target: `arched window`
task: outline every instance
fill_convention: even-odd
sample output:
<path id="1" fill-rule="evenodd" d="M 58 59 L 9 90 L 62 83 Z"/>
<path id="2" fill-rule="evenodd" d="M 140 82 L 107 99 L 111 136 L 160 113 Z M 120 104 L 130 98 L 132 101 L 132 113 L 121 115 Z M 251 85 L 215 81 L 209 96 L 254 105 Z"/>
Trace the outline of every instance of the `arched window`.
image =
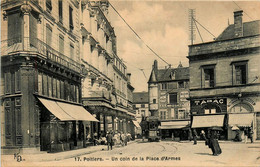
<path id="1" fill-rule="evenodd" d="M 253 112 L 253 110 L 252 106 L 246 103 L 239 103 L 235 105 L 231 108 L 230 112 L 233 113 L 240 113 Z"/>

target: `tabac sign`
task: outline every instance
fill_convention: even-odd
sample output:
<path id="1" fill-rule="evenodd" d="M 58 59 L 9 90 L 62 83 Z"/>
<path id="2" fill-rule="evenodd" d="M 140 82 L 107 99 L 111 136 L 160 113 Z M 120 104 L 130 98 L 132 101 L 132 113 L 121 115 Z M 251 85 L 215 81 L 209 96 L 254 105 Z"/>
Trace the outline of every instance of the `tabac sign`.
<path id="1" fill-rule="evenodd" d="M 218 112 L 226 112 L 227 110 L 227 102 L 226 98 L 211 98 L 205 99 L 207 98 L 203 99 L 205 98 L 201 99 L 191 100 L 191 112 L 199 114 L 203 114 L 204 112 L 204 108 L 216 108 Z"/>
<path id="2" fill-rule="evenodd" d="M 224 104 L 226 105 L 226 99 L 222 98 L 218 98 L 220 99 L 217 98 L 215 99 L 208 99 L 198 100 L 192 101 L 196 104 L 194 105 L 201 105 L 209 103 L 221 104 L 219 105 Z"/>

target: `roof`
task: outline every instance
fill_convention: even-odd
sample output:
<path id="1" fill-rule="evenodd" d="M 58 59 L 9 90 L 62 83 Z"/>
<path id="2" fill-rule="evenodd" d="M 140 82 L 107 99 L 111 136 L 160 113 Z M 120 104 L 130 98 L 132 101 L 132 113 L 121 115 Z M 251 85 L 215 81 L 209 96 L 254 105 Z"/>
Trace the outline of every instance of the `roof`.
<path id="1" fill-rule="evenodd" d="M 163 69 L 158 69 L 157 78 L 157 82 L 166 81 L 183 80 L 189 79 L 189 67 L 181 67 L 177 68 L 173 68 Z"/>
<path id="2" fill-rule="evenodd" d="M 134 92 L 133 95 L 133 103 L 148 103 L 149 102 L 148 99 L 148 92 Z"/>
<path id="3" fill-rule="evenodd" d="M 257 21 L 245 22 L 243 24 L 243 37 L 257 35 L 259 34 L 259 26 L 260 20 L 255 20 Z M 234 24 L 229 25 L 217 38 L 216 41 L 223 40 L 231 39 L 235 38 L 234 28 Z"/>

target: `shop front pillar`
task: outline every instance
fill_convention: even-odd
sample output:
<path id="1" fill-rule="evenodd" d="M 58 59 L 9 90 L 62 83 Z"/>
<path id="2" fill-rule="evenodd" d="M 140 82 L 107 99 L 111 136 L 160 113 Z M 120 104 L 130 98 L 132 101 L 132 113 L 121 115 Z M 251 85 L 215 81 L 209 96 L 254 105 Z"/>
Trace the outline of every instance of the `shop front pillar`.
<path id="1" fill-rule="evenodd" d="M 112 117 L 112 129 L 114 133 L 115 131 L 115 123 L 114 125 L 115 120 L 114 122 L 115 117 L 114 116 L 110 116 Z"/>

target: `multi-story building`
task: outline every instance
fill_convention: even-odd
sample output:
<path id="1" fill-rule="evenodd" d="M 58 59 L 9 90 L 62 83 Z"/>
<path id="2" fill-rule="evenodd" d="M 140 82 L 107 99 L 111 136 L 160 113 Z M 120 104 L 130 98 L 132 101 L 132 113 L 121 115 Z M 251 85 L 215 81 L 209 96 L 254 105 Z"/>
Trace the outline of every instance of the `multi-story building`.
<path id="1" fill-rule="evenodd" d="M 156 60 L 155 60 L 148 83 L 149 105 L 149 110 L 152 116 L 158 117 L 161 122 L 161 126 L 159 127 L 162 131 L 162 138 L 173 137 L 173 136 L 179 140 L 179 138 L 183 139 L 188 136 L 182 136 L 182 131 L 189 123 L 190 102 L 186 99 L 189 98 L 189 67 L 182 67 L 181 62 L 177 68 L 166 67 L 165 69 L 158 69 L 158 65 Z"/>
<path id="2" fill-rule="evenodd" d="M 143 117 L 147 117 L 152 115 L 150 114 L 148 106 L 149 106 L 148 97 L 148 92 L 134 92 L 133 96 L 134 100 L 133 99 L 133 104 L 135 111 L 136 116 L 135 116 L 138 123 L 140 124 L 142 120 Z"/>
<path id="3" fill-rule="evenodd" d="M 1 18 L 1 88 L 1 124 L 1 144 L 3 153 L 7 152 L 18 151 L 22 152 L 29 151 L 58 151 L 84 147 L 83 146 L 85 142 L 84 133 L 84 127 L 87 121 L 98 121 L 85 110 L 81 104 L 81 79 L 80 50 L 80 35 L 79 18 L 80 6 L 79 1 L 73 0 L 53 1 L 47 0 L 41 1 L 31 0 L 23 1 L 17 0 L 9 1 L 1 0 L 1 11 L 3 14 Z"/>
<path id="4" fill-rule="evenodd" d="M 94 133 L 98 133 L 98 137 L 105 135 L 107 131 L 111 130 L 123 132 L 125 133 L 130 131 L 130 126 L 133 126 L 131 120 L 134 119 L 134 114 L 130 112 L 131 105 L 129 105 L 128 94 L 128 88 L 132 84 L 128 83 L 126 70 L 126 66 L 117 54 L 116 37 L 114 30 L 108 19 L 108 11 L 109 3 L 105 0 L 100 1 L 82 1 L 81 4 L 80 20 L 82 41 L 81 48 L 82 58 L 81 60 L 83 68 L 82 99 L 84 106 L 101 122 L 89 124 L 88 129 L 88 133 L 92 138 Z"/>
<path id="5" fill-rule="evenodd" d="M 260 139 L 260 83 L 259 76 L 260 72 L 259 59 L 260 58 L 259 51 L 260 44 L 259 37 L 259 21 L 242 22 L 243 10 L 234 11 L 234 24 L 229 25 L 216 39 L 215 41 L 205 43 L 190 45 L 189 48 L 190 78 L 190 92 L 192 123 L 192 128 L 202 129 L 206 129 L 213 126 L 218 126 L 223 128 L 220 138 L 223 139 L 234 139 L 236 132 L 231 130 L 238 127 L 243 138 L 243 131 L 247 128 L 252 127 L 254 132 L 254 138 Z"/>

